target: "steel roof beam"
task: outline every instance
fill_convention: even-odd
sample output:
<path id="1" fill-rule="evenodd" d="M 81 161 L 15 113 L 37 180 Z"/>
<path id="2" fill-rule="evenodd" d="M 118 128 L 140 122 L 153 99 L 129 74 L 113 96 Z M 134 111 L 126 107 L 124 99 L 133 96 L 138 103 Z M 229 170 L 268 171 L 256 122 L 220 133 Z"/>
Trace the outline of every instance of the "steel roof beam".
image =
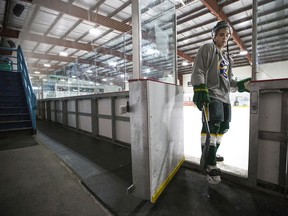
<path id="1" fill-rule="evenodd" d="M 20 31 L 7 28 L 3 28 L 0 32 L 0 36 L 3 37 L 18 38 L 20 33 Z"/>
<path id="2" fill-rule="evenodd" d="M 96 23 L 103 26 L 114 29 L 120 32 L 126 32 L 130 30 L 131 30 L 131 26 L 113 19 L 107 17 L 99 14 L 68 3 L 62 2 L 64 1 L 52 0 L 48 0 L 50 1 L 44 0 L 34 0 L 33 3 L 47 8 L 53 10 L 72 16 L 77 17 L 83 20 Z"/>
<path id="3" fill-rule="evenodd" d="M 33 3 L 47 8 L 53 10 L 66 14 L 88 21 L 93 22 L 106 27 L 122 32 L 122 33 L 130 31 L 132 28 L 131 26 L 126 24 L 122 22 L 117 21 L 108 17 L 93 12 L 79 7 L 74 5 L 63 2 L 64 1 L 52 0 L 48 1 L 44 0 L 34 0 Z M 185 56 L 187 61 L 191 61 L 191 57 L 181 51 L 177 51 L 181 57 Z M 124 4 L 126 8 L 127 5 Z"/>
<path id="4" fill-rule="evenodd" d="M 60 46 L 66 47 L 74 49 L 78 49 L 88 51 L 92 51 L 92 47 L 93 46 L 82 43 L 75 42 L 67 40 L 59 39 L 46 36 L 42 35 L 35 34 L 27 32 L 24 32 L 20 34 L 20 39 L 25 40 L 32 41 L 40 43 L 50 44 Z"/>

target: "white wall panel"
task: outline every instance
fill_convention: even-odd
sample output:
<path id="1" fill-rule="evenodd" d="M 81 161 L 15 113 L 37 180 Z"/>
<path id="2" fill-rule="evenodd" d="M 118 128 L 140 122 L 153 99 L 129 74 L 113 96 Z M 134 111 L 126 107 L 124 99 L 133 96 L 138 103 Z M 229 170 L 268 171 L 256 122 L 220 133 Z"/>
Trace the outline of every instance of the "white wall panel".
<path id="1" fill-rule="evenodd" d="M 75 112 L 75 100 L 69 100 L 67 103 L 67 111 Z"/>
<path id="2" fill-rule="evenodd" d="M 99 135 L 104 136 L 110 138 L 112 138 L 112 123 L 111 119 L 109 119 L 99 118 Z"/>
<path id="3" fill-rule="evenodd" d="M 116 139 L 123 142 L 128 143 L 132 142 L 131 141 L 130 124 L 130 122 L 118 121 L 116 121 Z"/>
<path id="4" fill-rule="evenodd" d="M 258 171 L 257 176 L 258 174 L 258 179 L 260 179 L 264 181 L 276 184 L 278 184 L 279 170 L 279 160 L 280 146 L 280 142 L 267 140 L 263 140 L 259 139 L 259 143 L 260 143 L 258 151 Z"/>
<path id="5" fill-rule="evenodd" d="M 98 102 L 98 113 L 102 115 L 111 115 L 112 111 L 111 113 L 111 99 L 109 98 L 107 99 L 99 99 Z"/>
<path id="6" fill-rule="evenodd" d="M 63 124 L 63 117 L 62 113 L 58 112 L 57 112 L 56 116 L 57 114 L 57 122 Z"/>
<path id="7" fill-rule="evenodd" d="M 80 115 L 78 116 L 79 120 L 79 129 L 90 132 L 92 132 L 92 124 L 91 117 L 89 116 L 82 116 Z"/>
<path id="8" fill-rule="evenodd" d="M 55 112 L 53 111 L 51 111 L 51 121 L 55 121 Z"/>
<path id="9" fill-rule="evenodd" d="M 84 100 L 78 100 L 78 112 L 87 113 L 91 113 L 91 99 L 84 99 L 86 100 L 82 99 Z"/>
<path id="10" fill-rule="evenodd" d="M 76 128 L 76 115 L 74 114 L 68 114 L 68 126 L 75 128 Z"/>
<path id="11" fill-rule="evenodd" d="M 258 150 L 258 167 L 257 174 L 259 179 L 269 182 L 277 184 L 279 175 L 279 165 L 280 141 L 264 140 L 259 139 Z M 260 109 L 259 120 L 259 130 L 265 131 L 276 132 L 281 132 L 281 122 L 282 114 L 281 110 L 282 104 L 282 94 L 274 92 L 269 93 L 264 93 L 260 94 L 260 98 L 259 105 Z"/>
<path id="12" fill-rule="evenodd" d="M 55 101 L 56 105 L 56 110 L 61 110 L 62 112 L 62 101 Z"/>
<path id="13" fill-rule="evenodd" d="M 259 130 L 269 131 L 280 132 L 281 130 L 281 119 L 282 95 L 281 93 L 263 93 L 261 94 L 260 95 L 260 100 L 259 105 L 260 109 L 259 124 Z"/>

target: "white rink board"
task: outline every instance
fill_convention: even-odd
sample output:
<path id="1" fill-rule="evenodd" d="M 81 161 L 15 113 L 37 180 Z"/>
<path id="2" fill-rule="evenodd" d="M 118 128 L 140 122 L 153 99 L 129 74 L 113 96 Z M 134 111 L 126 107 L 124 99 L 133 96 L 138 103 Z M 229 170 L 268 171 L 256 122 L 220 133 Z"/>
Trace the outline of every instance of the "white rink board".
<path id="1" fill-rule="evenodd" d="M 148 121 L 149 138 L 150 146 L 150 161 L 151 195 L 154 195 L 159 187 L 167 178 L 181 161 L 184 155 L 183 116 L 183 94 L 182 87 L 158 82 L 154 82 L 148 81 L 148 110 L 149 114 Z"/>
<path id="2" fill-rule="evenodd" d="M 134 196 L 154 202 L 157 198 L 164 188 L 160 188 L 160 186 L 167 184 L 169 179 L 175 171 L 177 167 L 184 158 L 183 113 L 183 90 L 181 86 L 177 86 L 165 83 L 157 82 L 149 80 L 138 80 L 130 82 L 130 115 L 131 137 L 132 166 L 133 182 L 134 188 L 132 192 Z"/>

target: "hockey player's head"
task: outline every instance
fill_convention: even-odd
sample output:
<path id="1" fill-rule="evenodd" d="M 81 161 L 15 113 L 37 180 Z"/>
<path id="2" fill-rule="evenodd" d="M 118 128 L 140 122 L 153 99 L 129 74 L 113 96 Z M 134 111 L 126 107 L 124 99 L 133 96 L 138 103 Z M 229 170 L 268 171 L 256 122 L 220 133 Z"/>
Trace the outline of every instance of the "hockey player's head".
<path id="1" fill-rule="evenodd" d="M 232 33 L 232 29 L 229 24 L 225 21 L 220 21 L 213 27 L 212 32 L 212 38 L 215 45 L 219 48 L 223 48 L 227 43 Z"/>

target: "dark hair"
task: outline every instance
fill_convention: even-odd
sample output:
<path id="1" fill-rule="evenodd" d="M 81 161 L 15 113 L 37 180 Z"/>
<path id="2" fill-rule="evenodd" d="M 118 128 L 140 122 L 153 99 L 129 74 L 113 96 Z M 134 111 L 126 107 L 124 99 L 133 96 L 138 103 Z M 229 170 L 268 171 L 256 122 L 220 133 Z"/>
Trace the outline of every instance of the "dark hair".
<path id="1" fill-rule="evenodd" d="M 223 28 L 229 28 L 229 33 L 232 34 L 232 29 L 229 24 L 225 21 L 221 21 L 217 22 L 217 24 L 213 27 L 212 32 L 212 38 L 214 38 L 218 31 Z"/>

